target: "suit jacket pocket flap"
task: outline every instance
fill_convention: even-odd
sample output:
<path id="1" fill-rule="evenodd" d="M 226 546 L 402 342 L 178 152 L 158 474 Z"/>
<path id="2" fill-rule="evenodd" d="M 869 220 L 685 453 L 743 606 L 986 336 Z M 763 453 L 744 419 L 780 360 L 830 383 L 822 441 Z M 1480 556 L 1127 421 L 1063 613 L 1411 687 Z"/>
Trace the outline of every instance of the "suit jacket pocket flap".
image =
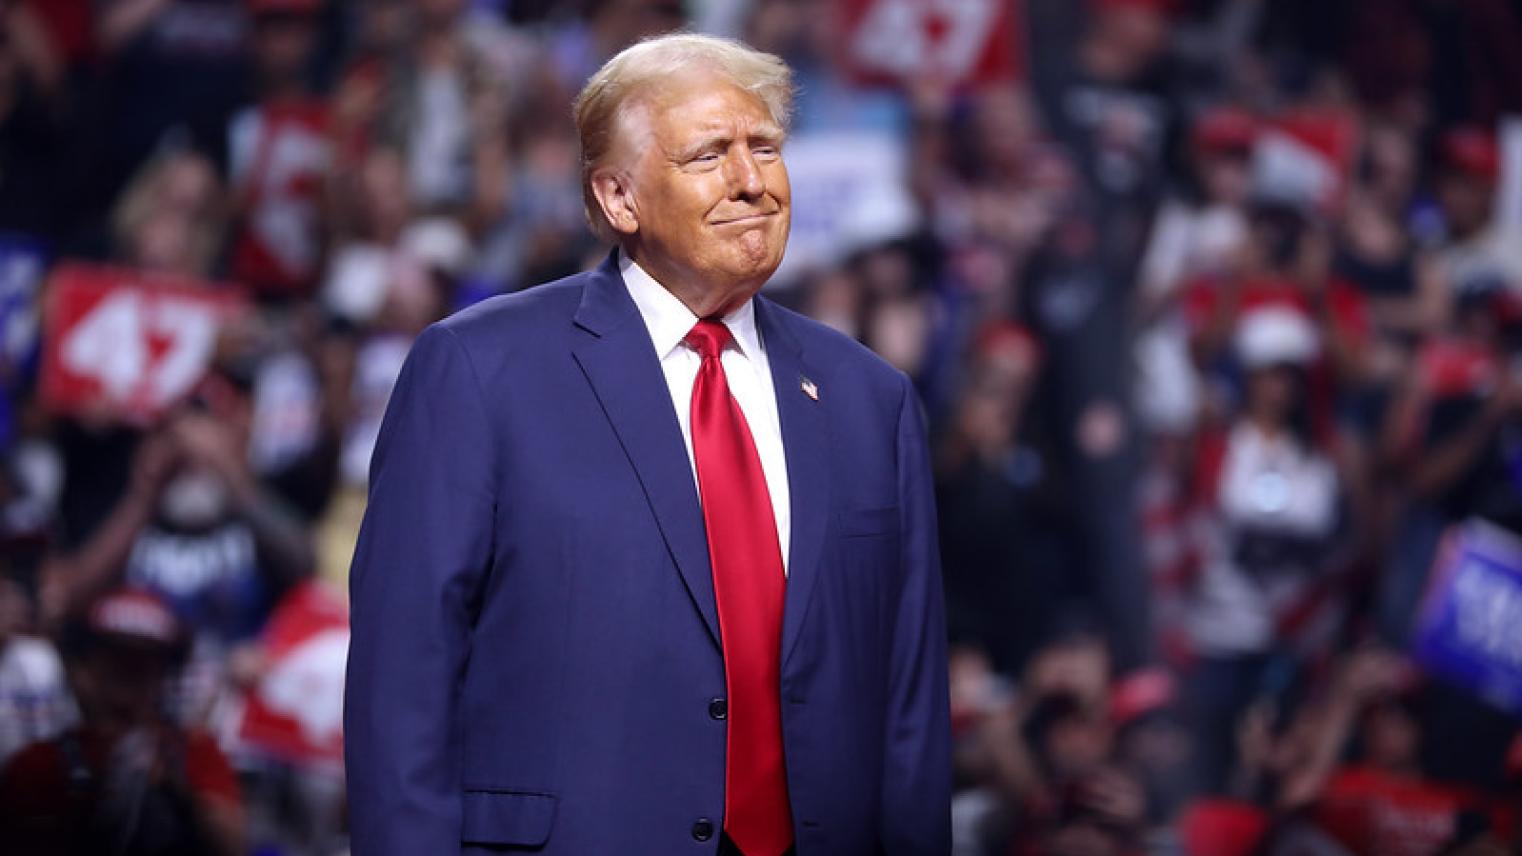
<path id="1" fill-rule="evenodd" d="M 540 846 L 548 840 L 556 809 L 556 797 L 552 794 L 504 791 L 466 790 L 463 794 L 462 843 L 473 844 Z"/>

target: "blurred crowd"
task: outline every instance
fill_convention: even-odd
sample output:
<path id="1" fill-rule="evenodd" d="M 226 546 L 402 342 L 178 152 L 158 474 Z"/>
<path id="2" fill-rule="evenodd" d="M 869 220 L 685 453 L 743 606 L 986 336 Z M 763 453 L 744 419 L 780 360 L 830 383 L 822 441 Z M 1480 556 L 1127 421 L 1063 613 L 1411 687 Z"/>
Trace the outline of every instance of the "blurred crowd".
<path id="1" fill-rule="evenodd" d="M 1464 533 L 1522 539 L 1522 130 L 1522 3 L 1517 0 L 580 0 L 0 0 L 0 852 L 333 855 L 346 852 L 341 767 L 333 748 L 341 699 L 343 585 L 364 502 L 368 460 L 391 387 L 415 335 L 456 308 L 591 267 L 606 254 L 584 224 L 571 98 L 603 60 L 638 38 L 685 27 L 741 38 L 790 62 L 800 90 L 787 155 L 795 186 L 794 244 L 768 295 L 860 339 L 916 381 L 931 419 L 949 625 L 957 787 L 953 810 L 956 856 L 1190 854 L 1502 854 L 1522 848 L 1522 687 L 1487 693 L 1418 656 L 1447 555 Z M 131 384 L 176 350 L 172 318 L 127 356 L 104 312 L 83 332 L 59 321 L 65 270 L 126 283 L 151 282 L 232 301 L 193 384 L 148 411 L 102 394 L 66 396 L 49 376 L 62 365 Z M 1522 670 L 1521 585 L 1490 596 L 1503 652 Z"/>

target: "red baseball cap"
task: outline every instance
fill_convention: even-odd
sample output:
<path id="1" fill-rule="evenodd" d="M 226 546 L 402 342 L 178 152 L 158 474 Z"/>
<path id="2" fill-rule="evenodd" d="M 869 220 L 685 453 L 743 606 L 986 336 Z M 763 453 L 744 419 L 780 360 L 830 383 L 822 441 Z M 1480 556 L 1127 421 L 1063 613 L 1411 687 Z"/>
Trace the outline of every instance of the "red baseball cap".
<path id="1" fill-rule="evenodd" d="M 1197 119 L 1192 130 L 1192 141 L 1197 148 L 1208 153 L 1246 152 L 1251 149 L 1258 135 L 1258 121 L 1252 114 L 1239 108 L 1226 106 L 1208 110 Z"/>
<path id="2" fill-rule="evenodd" d="M 973 343 L 973 352 L 981 357 L 987 357 L 997 353 L 1018 352 L 1021 357 L 1034 361 L 1039 360 L 1041 355 L 1040 344 L 1031 332 L 1023 326 L 1010 321 L 996 320 L 987 323 L 977 331 Z"/>
<path id="3" fill-rule="evenodd" d="M 1500 153 L 1493 133 L 1486 129 L 1473 126 L 1465 126 L 1450 130 L 1441 137 L 1440 151 L 1442 162 L 1449 168 L 1492 181 L 1500 175 Z"/>
<path id="4" fill-rule="evenodd" d="M 105 594 L 90 607 L 86 621 L 87 628 L 96 635 L 169 651 L 177 649 L 184 641 L 182 624 L 161 598 L 145 590 L 132 588 L 120 588 Z"/>
<path id="5" fill-rule="evenodd" d="M 1112 688 L 1110 698 L 1110 713 L 1113 723 L 1123 726 L 1149 714 L 1165 710 L 1174 703 L 1177 695 L 1176 684 L 1171 674 L 1161 668 L 1154 667 L 1135 671 L 1119 681 Z"/>

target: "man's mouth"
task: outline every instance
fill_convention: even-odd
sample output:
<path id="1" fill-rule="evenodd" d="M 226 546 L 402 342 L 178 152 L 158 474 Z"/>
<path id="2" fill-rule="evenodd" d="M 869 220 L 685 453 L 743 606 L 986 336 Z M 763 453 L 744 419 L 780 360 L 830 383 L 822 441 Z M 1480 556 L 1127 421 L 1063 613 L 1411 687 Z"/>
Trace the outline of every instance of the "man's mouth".
<path id="1" fill-rule="evenodd" d="M 771 217 L 775 216 L 776 212 L 758 212 L 754 213 L 715 221 L 713 225 L 719 226 L 728 225 L 757 224 Z"/>

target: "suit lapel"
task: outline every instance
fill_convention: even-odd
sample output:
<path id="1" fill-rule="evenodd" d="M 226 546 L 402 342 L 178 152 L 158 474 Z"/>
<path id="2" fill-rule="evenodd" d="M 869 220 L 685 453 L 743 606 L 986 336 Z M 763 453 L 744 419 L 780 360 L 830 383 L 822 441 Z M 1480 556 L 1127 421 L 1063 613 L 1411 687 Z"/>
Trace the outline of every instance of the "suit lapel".
<path id="1" fill-rule="evenodd" d="M 798 341 L 785 326 L 781 311 L 762 297 L 755 300 L 757 320 L 767 353 L 777 400 L 787 468 L 791 510 L 791 537 L 781 653 L 783 666 L 796 644 L 818 574 L 830 506 L 830 474 L 828 422 L 826 416 L 828 389 L 817 389 L 818 401 L 803 391 L 804 380 L 817 383 L 822 379 L 806 364 Z"/>
<path id="2" fill-rule="evenodd" d="M 716 645 L 720 638 L 705 531 L 690 464 L 666 383 L 647 331 L 623 283 L 613 255 L 590 276 L 575 322 L 585 333 L 573 346 L 573 354 L 593 389 L 641 483 L 661 531 L 689 593 Z"/>

